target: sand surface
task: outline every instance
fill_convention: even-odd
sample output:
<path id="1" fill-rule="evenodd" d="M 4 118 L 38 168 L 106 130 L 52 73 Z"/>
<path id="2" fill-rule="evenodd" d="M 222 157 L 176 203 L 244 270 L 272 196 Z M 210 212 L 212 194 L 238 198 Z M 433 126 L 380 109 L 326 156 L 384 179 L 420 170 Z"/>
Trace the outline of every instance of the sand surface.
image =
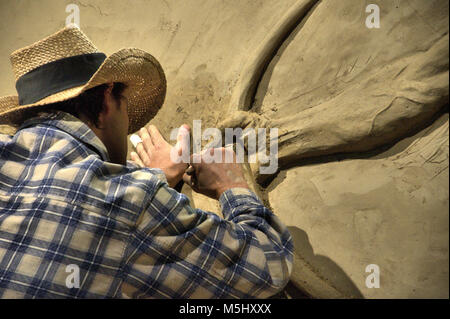
<path id="1" fill-rule="evenodd" d="M 10 53 L 62 28 L 68 15 L 64 10 L 68 3 L 79 5 L 81 28 L 104 53 L 110 54 L 124 47 L 137 47 L 148 51 L 160 61 L 166 73 L 168 86 L 165 104 L 153 121 L 167 139 L 171 129 L 201 118 L 203 127 L 279 128 L 279 170 L 273 174 L 260 174 L 260 163 L 246 165 L 246 177 L 255 191 L 289 227 L 295 242 L 295 264 L 290 285 L 314 297 L 417 298 L 448 298 L 449 186 L 448 81 L 448 0 L 372 1 L 358 0 L 208 1 L 155 1 L 133 0 L 64 1 L 52 0 L 32 1 L 1 0 L 0 5 L 0 96 L 15 94 L 14 79 L 9 62 Z M 196 207 L 219 212 L 217 202 L 191 192 L 186 185 L 183 189 Z M 366 7 L 370 2 L 380 7 L 380 29 L 365 27 Z M 365 268 L 371 263 L 380 267 L 380 288 L 367 288 Z"/>

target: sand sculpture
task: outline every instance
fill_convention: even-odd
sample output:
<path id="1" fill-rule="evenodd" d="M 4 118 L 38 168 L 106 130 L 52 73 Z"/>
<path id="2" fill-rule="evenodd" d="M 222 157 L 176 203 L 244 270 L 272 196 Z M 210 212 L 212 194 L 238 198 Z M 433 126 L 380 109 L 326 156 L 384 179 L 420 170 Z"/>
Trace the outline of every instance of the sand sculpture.
<path id="1" fill-rule="evenodd" d="M 448 107 L 449 70 L 448 0 L 399 0 L 389 1 L 321 0 L 249 1 L 227 2 L 205 1 L 186 2 L 168 1 L 101 1 L 72 1 L 80 7 L 82 29 L 107 53 L 126 46 L 136 46 L 153 53 L 161 62 L 167 73 L 168 93 L 164 107 L 152 121 L 168 137 L 172 128 L 201 118 L 203 127 L 277 127 L 279 131 L 279 170 L 274 174 L 259 175 L 259 164 L 246 164 L 248 178 L 253 188 L 289 227 L 296 244 L 295 264 L 290 285 L 313 297 L 347 298 L 352 297 L 379 298 L 437 297 L 448 298 L 448 211 L 449 203 L 448 164 L 449 160 Z M 28 34 L 23 34 L 17 25 L 38 20 L 32 0 L 18 3 L 1 2 L 2 42 L 0 49 L 2 74 L 10 74 L 9 63 L 6 59 L 10 52 L 58 29 L 64 22 L 64 5 L 56 1 L 42 1 L 40 5 L 48 8 L 48 17 Z M 191 198 L 193 206 L 218 212 L 218 203 L 191 192 L 186 185 L 182 190 Z M 365 24 L 368 4 L 376 4 L 380 9 L 380 28 L 367 28 Z M 380 272 L 380 288 L 368 288 L 366 266 L 376 263 Z M 1 95 L 14 93 L 12 74 L 0 80 Z M 3 32 L 12 15 L 16 18 L 8 33 Z"/>

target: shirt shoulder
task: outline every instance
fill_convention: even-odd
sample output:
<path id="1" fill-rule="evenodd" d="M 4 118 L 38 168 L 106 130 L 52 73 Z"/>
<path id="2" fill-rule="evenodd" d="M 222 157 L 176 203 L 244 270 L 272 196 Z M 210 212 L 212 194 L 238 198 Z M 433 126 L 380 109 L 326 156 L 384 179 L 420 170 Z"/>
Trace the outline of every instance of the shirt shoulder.
<path id="1" fill-rule="evenodd" d="M 0 141 L 2 148 L 0 155 L 0 193 L 18 196 L 46 197 L 83 207 L 88 211 L 112 217 L 132 226 L 159 187 L 166 182 L 164 174 L 160 169 L 141 168 L 131 163 L 125 166 L 106 161 L 97 150 L 71 134 L 54 126 L 39 124 L 20 130 L 14 136 L 0 135 Z"/>

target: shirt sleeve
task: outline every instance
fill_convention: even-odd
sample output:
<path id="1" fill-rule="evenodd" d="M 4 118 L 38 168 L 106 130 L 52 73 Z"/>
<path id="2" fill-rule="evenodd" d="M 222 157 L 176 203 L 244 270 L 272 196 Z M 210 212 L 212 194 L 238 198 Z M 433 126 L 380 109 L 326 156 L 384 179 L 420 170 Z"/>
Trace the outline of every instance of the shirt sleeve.
<path id="1" fill-rule="evenodd" d="M 122 291 L 123 297 L 141 298 L 263 298 L 271 296 L 283 289 L 289 279 L 292 270 L 293 248 L 292 239 L 285 225 L 267 208 L 263 204 L 253 192 L 244 188 L 235 188 L 224 191 L 219 200 L 225 218 L 221 218 L 215 214 L 191 207 L 188 198 L 164 184 L 158 190 L 146 209 L 141 215 L 131 236 L 126 253 Z"/>
<path id="2" fill-rule="evenodd" d="M 154 175 L 164 183 L 167 183 L 167 179 L 164 173 L 161 169 L 157 168 L 151 168 L 145 167 L 143 168 L 133 161 L 129 160 L 126 161 L 127 165 L 125 165 L 129 168 L 134 169 L 142 169 L 146 170 L 150 172 Z"/>
<path id="3" fill-rule="evenodd" d="M 138 164 L 135 162 L 130 160 L 126 160 L 127 165 L 126 165 L 127 167 L 137 169 L 135 168 L 140 168 Z"/>

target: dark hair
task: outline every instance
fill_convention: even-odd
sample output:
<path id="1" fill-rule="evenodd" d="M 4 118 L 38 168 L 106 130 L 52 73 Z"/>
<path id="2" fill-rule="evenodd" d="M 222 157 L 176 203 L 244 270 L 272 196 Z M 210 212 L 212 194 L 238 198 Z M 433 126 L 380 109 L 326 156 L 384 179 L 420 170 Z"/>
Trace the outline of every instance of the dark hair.
<path id="1" fill-rule="evenodd" d="M 68 100 L 47 105 L 44 109 L 49 110 L 60 110 L 71 114 L 74 116 L 79 118 L 82 113 L 85 116 L 98 128 L 98 122 L 99 114 L 104 110 L 104 93 L 108 86 L 108 84 L 103 84 L 87 90 L 78 96 Z M 117 107 L 120 107 L 120 99 L 123 97 L 122 94 L 127 85 L 119 82 L 113 82 L 112 96 L 119 102 Z"/>

